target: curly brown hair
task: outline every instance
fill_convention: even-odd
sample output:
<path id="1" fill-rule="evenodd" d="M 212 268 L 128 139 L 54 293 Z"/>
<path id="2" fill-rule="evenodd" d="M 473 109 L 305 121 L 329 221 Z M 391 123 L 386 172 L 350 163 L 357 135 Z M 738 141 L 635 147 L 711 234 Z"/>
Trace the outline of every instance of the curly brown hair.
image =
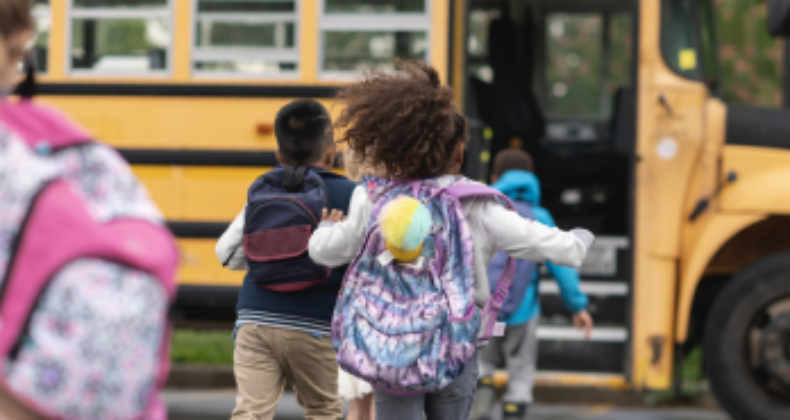
<path id="1" fill-rule="evenodd" d="M 345 107 L 335 125 L 342 133 L 339 142 L 346 142 L 360 160 L 385 169 L 387 173 L 398 178 L 417 179 L 443 174 L 447 169 L 456 147 L 466 139 L 466 121 L 453 101 L 453 90 L 448 86 L 442 86 L 437 71 L 426 63 L 395 62 L 403 72 L 395 73 L 373 72 L 367 74 L 364 80 L 347 86 L 339 92 L 337 99 Z"/>

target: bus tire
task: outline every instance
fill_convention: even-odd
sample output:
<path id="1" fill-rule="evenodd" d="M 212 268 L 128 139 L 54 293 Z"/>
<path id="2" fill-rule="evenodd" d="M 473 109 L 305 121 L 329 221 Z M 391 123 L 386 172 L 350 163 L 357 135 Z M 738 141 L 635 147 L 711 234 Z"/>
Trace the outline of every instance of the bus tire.
<path id="1" fill-rule="evenodd" d="M 790 365 L 790 354 L 786 354 L 787 360 L 779 360 L 779 364 L 787 362 L 778 369 L 774 358 L 766 358 L 765 348 L 773 349 L 774 343 L 766 347 L 763 338 L 768 334 L 775 338 L 776 326 L 780 326 L 785 342 L 780 345 L 790 353 L 790 331 L 785 330 L 790 316 L 790 252 L 782 252 L 762 259 L 738 273 L 724 288 L 714 302 L 706 323 L 703 352 L 705 370 L 712 390 L 721 406 L 737 420 L 790 420 L 790 386 L 787 382 L 786 368 Z"/>

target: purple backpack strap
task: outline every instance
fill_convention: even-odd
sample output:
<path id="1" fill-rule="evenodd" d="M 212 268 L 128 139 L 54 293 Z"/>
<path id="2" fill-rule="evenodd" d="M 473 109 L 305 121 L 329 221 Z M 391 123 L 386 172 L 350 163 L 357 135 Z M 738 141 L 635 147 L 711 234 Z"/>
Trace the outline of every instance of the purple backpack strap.
<path id="1" fill-rule="evenodd" d="M 497 335 L 501 335 L 503 331 L 498 331 L 497 324 L 497 316 L 502 306 L 508 295 L 509 289 L 514 277 L 516 266 L 516 260 L 509 256 L 503 270 L 497 283 L 497 288 L 485 306 L 482 313 L 482 318 L 484 323 L 482 333 L 479 337 L 480 341 L 485 341 Z M 455 184 L 443 190 L 445 193 L 458 199 L 476 197 L 495 197 L 500 199 L 507 208 L 516 211 L 515 206 L 508 196 L 495 189 L 481 184 Z"/>

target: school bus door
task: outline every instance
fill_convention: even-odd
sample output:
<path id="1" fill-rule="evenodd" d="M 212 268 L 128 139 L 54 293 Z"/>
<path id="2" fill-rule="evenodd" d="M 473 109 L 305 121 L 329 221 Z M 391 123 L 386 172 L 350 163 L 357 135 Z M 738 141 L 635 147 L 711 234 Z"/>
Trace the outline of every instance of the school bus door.
<path id="1" fill-rule="evenodd" d="M 541 182 L 541 204 L 551 212 L 560 228 L 587 227 L 599 236 L 581 272 L 581 288 L 590 298 L 589 309 L 597 323 L 589 343 L 574 329 L 557 285 L 545 271 L 541 276 L 541 323 L 538 330 L 540 381 L 570 385 L 597 385 L 622 388 L 628 384 L 630 344 L 629 324 L 632 246 L 630 221 L 634 132 L 634 42 L 637 28 L 633 1 L 615 0 L 605 2 L 530 0 L 499 2 L 465 0 L 464 13 L 454 10 L 454 35 L 451 73 L 458 96 L 470 121 L 472 139 L 468 148 L 465 171 L 468 176 L 487 182 L 492 160 L 498 151 L 511 147 L 526 149 L 535 158 L 535 170 Z"/>

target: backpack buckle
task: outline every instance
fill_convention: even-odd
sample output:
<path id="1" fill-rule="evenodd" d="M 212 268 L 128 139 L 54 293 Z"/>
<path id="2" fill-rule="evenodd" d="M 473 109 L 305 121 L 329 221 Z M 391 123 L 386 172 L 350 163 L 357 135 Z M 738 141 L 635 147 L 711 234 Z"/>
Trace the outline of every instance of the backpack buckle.
<path id="1" fill-rule="evenodd" d="M 507 297 L 508 293 L 508 291 L 502 288 L 497 288 L 495 291 L 493 298 L 498 302 L 500 303 L 504 302 Z"/>

